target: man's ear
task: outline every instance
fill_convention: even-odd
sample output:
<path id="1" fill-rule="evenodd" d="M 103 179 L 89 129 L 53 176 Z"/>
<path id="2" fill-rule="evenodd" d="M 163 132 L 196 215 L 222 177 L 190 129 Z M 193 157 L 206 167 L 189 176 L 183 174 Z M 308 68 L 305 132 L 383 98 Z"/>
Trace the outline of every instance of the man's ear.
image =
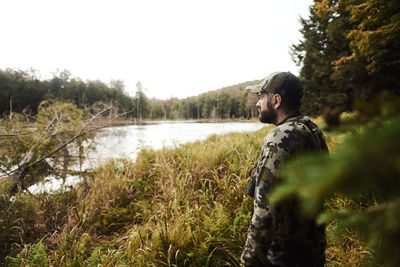
<path id="1" fill-rule="evenodd" d="M 281 97 L 279 94 L 275 94 L 272 99 L 272 107 L 273 105 L 274 109 L 278 109 L 281 105 L 282 98 Z"/>

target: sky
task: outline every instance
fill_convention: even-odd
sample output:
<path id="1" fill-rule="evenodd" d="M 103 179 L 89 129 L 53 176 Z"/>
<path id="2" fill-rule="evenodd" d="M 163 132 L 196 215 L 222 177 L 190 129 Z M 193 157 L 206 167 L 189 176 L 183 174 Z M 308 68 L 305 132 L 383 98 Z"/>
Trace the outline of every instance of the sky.
<path id="1" fill-rule="evenodd" d="M 292 61 L 289 51 L 290 46 L 301 40 L 299 17 L 308 17 L 308 10 L 313 0 L 112 0 L 5 0 L 1 2 L 0 20 L 2 39 L 0 46 L 0 69 L 12 68 L 19 70 L 35 69 L 41 74 L 40 79 L 48 79 L 58 70 L 68 70 L 75 77 L 85 80 L 100 80 L 107 84 L 112 80 L 123 80 L 127 94 L 134 95 L 137 81 L 141 82 L 147 96 L 162 99 L 173 97 L 183 98 L 243 82 L 260 79 L 275 71 L 290 71 L 297 75 L 300 69 Z"/>

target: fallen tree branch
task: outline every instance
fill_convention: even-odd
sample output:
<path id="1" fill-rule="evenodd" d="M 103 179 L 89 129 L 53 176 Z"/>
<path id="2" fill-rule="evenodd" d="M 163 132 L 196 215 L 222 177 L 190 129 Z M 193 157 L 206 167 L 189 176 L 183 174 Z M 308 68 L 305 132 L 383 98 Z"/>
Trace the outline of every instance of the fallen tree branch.
<path id="1" fill-rule="evenodd" d="M 110 112 L 114 107 L 110 105 L 101 107 L 102 109 L 97 109 L 98 113 L 86 113 L 88 117 L 87 118 L 76 130 L 71 130 L 67 121 L 65 123 L 60 120 L 67 120 L 69 118 L 64 118 L 63 114 L 53 114 L 46 111 L 46 115 L 50 120 L 41 131 L 38 137 L 29 140 L 26 147 L 27 151 L 24 155 L 22 160 L 20 160 L 14 170 L 9 171 L 4 169 L 0 169 L 3 174 L 0 177 L 5 177 L 14 182 L 14 184 L 10 192 L 12 195 L 18 191 L 19 185 L 23 188 L 27 188 L 32 182 L 25 181 L 28 174 L 32 175 L 36 172 L 40 175 L 47 175 L 46 173 L 55 171 L 59 163 L 57 159 L 64 156 L 55 154 L 66 148 L 69 144 L 73 143 L 76 139 L 81 137 L 88 133 L 96 131 L 109 126 L 116 119 L 129 113 L 132 111 L 121 113 L 115 112 Z M 53 149 L 52 149 L 44 155 L 37 155 L 35 151 L 40 147 L 43 142 L 50 138 L 58 139 L 57 143 L 52 145 Z M 23 134 L 9 134 L 3 135 L 9 137 L 17 137 Z M 52 166 L 50 166 L 46 159 L 52 159 Z M 109 115 L 104 116 L 108 111 Z M 56 131 L 62 129 L 64 130 L 59 132 Z M 58 109 L 55 113 L 59 113 Z M 37 132 L 37 128 L 36 130 L 32 132 Z"/>
<path id="2" fill-rule="evenodd" d="M 76 139 L 87 133 L 104 127 L 99 127 L 96 129 L 92 129 L 88 131 L 84 131 L 94 120 L 103 114 L 112 109 L 112 107 L 110 107 L 98 113 L 93 117 L 80 129 L 78 133 L 67 141 L 62 145 L 57 148 L 51 152 L 40 158 L 34 162 L 26 166 L 26 168 L 29 168 L 34 166 L 40 162 L 56 153 L 65 147 Z"/>

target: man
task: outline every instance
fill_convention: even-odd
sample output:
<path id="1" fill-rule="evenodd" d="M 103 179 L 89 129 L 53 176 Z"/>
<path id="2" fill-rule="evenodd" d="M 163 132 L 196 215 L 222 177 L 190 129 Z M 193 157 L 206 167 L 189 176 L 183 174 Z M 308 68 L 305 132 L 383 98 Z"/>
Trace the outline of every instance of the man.
<path id="1" fill-rule="evenodd" d="M 255 173 L 246 192 L 254 198 L 254 213 L 248 230 L 247 239 L 241 258 L 243 266 L 323 266 L 325 261 L 324 251 L 326 246 L 325 233 L 325 227 L 317 225 L 314 218 L 308 217 L 302 214 L 297 200 L 294 198 L 281 202 L 276 205 L 269 205 L 268 196 L 271 191 L 281 180 L 279 169 L 287 159 L 299 154 L 316 151 L 328 151 L 327 146 L 322 133 L 314 123 L 307 117 L 301 114 L 299 110 L 302 96 L 302 87 L 298 78 L 289 72 L 277 72 L 270 75 L 257 85 L 247 87 L 248 93 L 258 93 L 260 98 L 256 105 L 259 111 L 259 118 L 262 123 L 271 123 L 277 126 L 265 138 Z"/>

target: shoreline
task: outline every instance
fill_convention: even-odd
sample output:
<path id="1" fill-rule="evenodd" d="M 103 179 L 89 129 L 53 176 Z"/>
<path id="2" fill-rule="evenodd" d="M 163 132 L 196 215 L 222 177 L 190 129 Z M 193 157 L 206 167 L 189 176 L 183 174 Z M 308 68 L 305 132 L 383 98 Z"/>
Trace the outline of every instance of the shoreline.
<path id="1" fill-rule="evenodd" d="M 192 123 L 217 123 L 244 122 L 242 123 L 251 122 L 259 122 L 258 118 L 253 118 L 249 119 L 191 119 L 163 120 L 165 119 L 159 120 L 144 120 L 140 121 L 132 120 L 119 120 L 112 123 L 108 127 L 118 126 L 139 125 L 152 125 L 164 122 L 167 123 L 183 122 Z"/>

